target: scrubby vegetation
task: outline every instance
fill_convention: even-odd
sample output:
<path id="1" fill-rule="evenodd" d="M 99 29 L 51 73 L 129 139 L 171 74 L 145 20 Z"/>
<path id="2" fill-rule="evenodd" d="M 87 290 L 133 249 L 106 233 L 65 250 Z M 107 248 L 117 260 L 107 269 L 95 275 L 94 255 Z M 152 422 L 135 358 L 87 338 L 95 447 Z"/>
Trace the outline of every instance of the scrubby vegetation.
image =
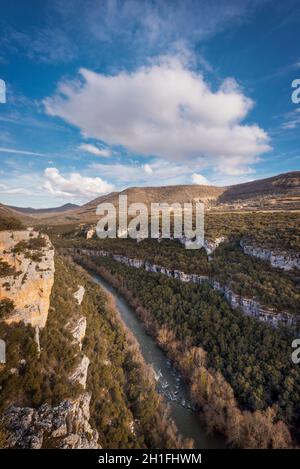
<path id="1" fill-rule="evenodd" d="M 169 353 L 173 360 L 178 363 L 190 382 L 195 401 L 202 407 L 207 421 L 212 427 L 226 432 L 230 441 L 238 446 L 245 447 L 285 446 L 290 444 L 286 423 L 296 436 L 300 423 L 300 370 L 291 361 L 291 347 L 292 337 L 288 331 L 283 329 L 276 330 L 232 310 L 219 294 L 207 285 L 198 286 L 191 284 L 183 284 L 159 274 L 150 274 L 143 271 L 130 268 L 106 258 L 99 259 L 92 261 L 81 256 L 76 259 L 89 268 L 97 271 L 118 289 L 136 309 L 148 329 Z M 198 361 L 193 367 L 192 352 L 195 347 L 203 349 L 205 361 Z"/>
<path id="2" fill-rule="evenodd" d="M 7 298 L 4 298 L 0 300 L 0 319 L 5 319 L 9 317 L 13 312 L 15 307 L 13 301 Z"/>
<path id="3" fill-rule="evenodd" d="M 12 266 L 10 266 L 7 262 L 0 258 L 0 278 L 3 277 L 18 275 L 16 269 Z"/>
<path id="4" fill-rule="evenodd" d="M 31 259 L 36 262 L 40 262 L 42 259 L 42 249 L 46 247 L 47 245 L 46 239 L 41 235 L 37 237 L 33 237 L 28 240 L 24 240 L 20 241 L 16 244 L 12 250 L 13 253 L 18 254 L 23 253 L 26 257 Z"/>
<path id="5" fill-rule="evenodd" d="M 2 322 L 0 324 L 0 336 L 6 343 L 7 355 L 6 359 L 7 365 L 0 371 L 0 384 L 1 388 L 0 401 L 0 410 L 4 410 L 11 401 L 16 405 L 37 407 L 45 402 L 56 404 L 65 398 L 77 396 L 81 390 L 80 386 L 69 382 L 68 377 L 78 361 L 77 349 L 72 343 L 72 337 L 65 328 L 68 314 L 67 304 L 75 308 L 71 289 L 66 288 L 65 281 L 57 276 L 53 288 L 51 298 L 51 309 L 45 329 L 41 333 L 40 339 L 42 351 L 39 357 L 35 337 L 34 329 L 21 323 L 8 325 Z M 8 300 L 1 300 L 9 303 L 8 307 L 11 312 L 14 305 Z M 7 315 L 7 304 L 5 310 Z"/>
<path id="6" fill-rule="evenodd" d="M 30 405 L 34 402 L 39 400 L 41 386 L 44 378 L 40 376 L 42 368 L 39 367 L 36 344 L 34 340 L 34 332 L 32 328 L 21 323 L 12 325 L 8 325 L 2 322 L 0 324 L 0 338 L 6 342 L 6 365 L 0 370 L 0 384 L 1 388 L 0 401 L 0 411 L 2 412 L 11 401 L 17 405 Z"/>
<path id="7" fill-rule="evenodd" d="M 20 230 L 24 229 L 24 227 L 21 221 L 13 217 L 3 215 L 2 213 L 0 216 L 0 231 L 9 230 Z"/>

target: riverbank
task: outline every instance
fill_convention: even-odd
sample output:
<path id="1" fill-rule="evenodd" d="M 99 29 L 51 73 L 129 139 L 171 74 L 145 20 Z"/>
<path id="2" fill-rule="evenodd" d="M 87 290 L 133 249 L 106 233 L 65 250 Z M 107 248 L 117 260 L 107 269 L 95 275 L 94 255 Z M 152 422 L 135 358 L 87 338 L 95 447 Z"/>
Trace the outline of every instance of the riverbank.
<path id="1" fill-rule="evenodd" d="M 216 434 L 208 434 L 207 430 L 204 423 L 199 417 L 199 413 L 193 404 L 185 381 L 178 371 L 172 364 L 170 360 L 156 342 L 153 337 L 148 334 L 136 313 L 118 293 L 116 289 L 112 286 L 100 276 L 94 273 L 90 273 L 92 279 L 104 289 L 110 296 L 110 302 L 113 308 L 118 311 L 122 320 L 138 342 L 141 353 L 146 363 L 153 368 L 156 381 L 156 386 L 158 391 L 168 403 L 170 410 L 170 414 L 175 423 L 180 434 L 185 438 L 193 438 L 195 449 L 204 449 L 225 448 L 225 439 Z"/>

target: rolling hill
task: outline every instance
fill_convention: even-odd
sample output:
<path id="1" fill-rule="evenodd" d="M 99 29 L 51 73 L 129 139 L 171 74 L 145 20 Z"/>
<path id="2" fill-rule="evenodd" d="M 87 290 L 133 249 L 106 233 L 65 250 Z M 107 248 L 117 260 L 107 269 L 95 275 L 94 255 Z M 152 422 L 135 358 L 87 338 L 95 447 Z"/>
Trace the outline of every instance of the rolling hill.
<path id="1" fill-rule="evenodd" d="M 68 203 L 61 206 L 57 207 L 41 209 L 35 209 L 30 207 L 26 207 L 6 206 L 9 208 L 17 212 L 23 213 L 34 216 L 48 215 L 49 214 L 64 212 L 78 208 L 79 208 L 79 206 L 75 204 L 71 203 Z"/>
<path id="2" fill-rule="evenodd" d="M 0 203 L 0 220 L 5 218 L 16 219 L 27 225 L 31 224 L 34 220 L 29 215 L 23 214 L 12 209 L 5 205 Z"/>
<path id="3" fill-rule="evenodd" d="M 127 195 L 128 205 L 137 202 L 144 203 L 149 208 L 151 203 L 157 202 L 164 203 L 203 202 L 207 210 L 221 212 L 225 211 L 278 210 L 300 210 L 300 171 L 295 171 L 268 178 L 225 187 L 202 185 L 182 185 L 151 187 L 131 187 L 119 192 L 113 192 L 99 197 L 79 207 L 72 204 L 67 204 L 61 207 L 41 210 L 12 208 L 1 206 L 3 210 L 10 210 L 16 216 L 20 218 L 25 216 L 28 223 L 41 224 L 64 224 L 93 223 L 97 221 L 96 209 L 99 204 L 105 202 L 112 203 L 118 210 L 118 195 Z"/>

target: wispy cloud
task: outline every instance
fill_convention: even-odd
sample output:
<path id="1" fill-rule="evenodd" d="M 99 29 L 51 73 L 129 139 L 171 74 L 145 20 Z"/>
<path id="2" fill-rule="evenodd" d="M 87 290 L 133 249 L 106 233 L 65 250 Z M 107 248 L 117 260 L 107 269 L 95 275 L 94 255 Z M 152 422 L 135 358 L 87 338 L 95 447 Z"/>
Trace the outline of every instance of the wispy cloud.
<path id="1" fill-rule="evenodd" d="M 46 154 L 42 153 L 35 152 L 24 150 L 14 149 L 10 148 L 6 148 L 0 147 L 0 152 L 5 153 L 10 153 L 23 155 L 38 156 L 47 156 Z"/>
<path id="2" fill-rule="evenodd" d="M 19 187 L 14 188 L 10 188 L 2 187 L 3 185 L 0 184 L 0 194 L 3 195 L 31 195 L 31 191 L 27 189 Z"/>
<path id="3" fill-rule="evenodd" d="M 100 148 L 94 145 L 86 143 L 82 143 L 78 148 L 83 151 L 86 152 L 87 152 L 96 156 L 103 157 L 107 157 L 111 156 L 111 152 L 110 149 L 106 148 Z"/>
<path id="4" fill-rule="evenodd" d="M 3 51 L 16 54 L 21 53 L 26 55 L 31 60 L 49 64 L 54 64 L 62 62 L 68 62 L 74 59 L 76 55 L 76 48 L 73 41 L 66 35 L 62 29 L 57 27 L 44 25 L 44 27 L 32 29 L 30 32 L 15 30 L 11 28 L 4 28 L 4 33 L 2 37 L 0 37 L 0 43 Z"/>
<path id="5" fill-rule="evenodd" d="M 282 128 L 287 130 L 291 129 L 295 129 L 300 126 L 300 108 L 298 108 L 293 111 L 285 114 L 284 117 L 284 121 L 281 126 Z"/>
<path id="6" fill-rule="evenodd" d="M 159 185 L 190 184 L 194 182 L 192 176 L 198 163 L 195 160 L 192 164 L 176 162 L 178 163 L 171 163 L 163 159 L 154 159 L 145 164 L 137 162 L 119 163 L 94 163 L 89 166 L 89 169 L 94 173 L 98 173 L 107 180 L 117 181 L 119 185 L 118 188 L 123 188 L 130 185 L 145 185 L 155 186 Z M 199 166 L 200 167 L 202 163 L 198 162 Z"/>
<path id="7" fill-rule="evenodd" d="M 242 1 L 230 0 L 216 2 L 212 0 L 177 0 L 167 1 L 155 0 L 151 1 L 145 0 L 74 0 L 70 2 L 58 0 L 52 6 L 66 25 L 70 23 L 81 31 L 85 31 L 85 35 L 109 45 L 114 41 L 119 41 L 123 47 L 133 50 L 136 57 L 147 50 L 149 54 L 157 53 L 167 49 L 178 41 L 185 43 L 197 42 L 249 17 L 255 10 L 264 4 L 267 0 L 246 0 Z"/>

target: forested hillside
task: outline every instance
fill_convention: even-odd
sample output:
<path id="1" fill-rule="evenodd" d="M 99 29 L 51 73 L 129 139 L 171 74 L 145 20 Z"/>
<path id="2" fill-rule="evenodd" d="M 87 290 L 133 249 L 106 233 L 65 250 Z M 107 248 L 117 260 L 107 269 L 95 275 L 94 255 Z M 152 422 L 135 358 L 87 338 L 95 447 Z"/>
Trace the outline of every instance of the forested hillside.
<path id="1" fill-rule="evenodd" d="M 182 271 L 188 274 L 204 275 L 219 281 L 222 285 L 227 286 L 235 293 L 243 297 L 257 300 L 265 307 L 274 309 L 275 313 L 285 311 L 295 315 L 299 313 L 298 308 L 300 300 L 299 279 L 298 271 L 285 272 L 280 269 L 272 267 L 270 263 L 245 254 L 240 245 L 240 240 L 239 236 L 233 236 L 220 245 L 209 258 L 204 249 L 194 250 L 187 249 L 178 241 L 163 240 L 159 243 L 155 240 L 145 240 L 139 243 L 131 239 L 111 239 L 101 240 L 96 238 L 87 240 L 79 236 L 74 237 L 68 235 L 58 238 L 53 235 L 53 239 L 57 246 L 104 250 L 108 252 L 142 260 L 174 270 Z"/>
<path id="2" fill-rule="evenodd" d="M 300 416 L 300 370 L 291 362 L 291 344 L 293 336 L 285 329 L 276 330 L 232 310 L 219 294 L 207 285 L 198 285 L 184 284 L 157 274 L 152 274 L 125 266 L 106 258 L 91 260 L 79 256 L 77 261 L 102 275 L 120 291 L 134 307 L 148 329 L 183 371 L 189 381 L 194 398 L 204 412 L 208 423 L 214 428 L 225 432 L 232 444 L 243 447 L 278 447 L 289 445 L 289 436 L 283 422 L 289 427 L 293 435 L 298 436 Z M 193 357 L 193 353 L 198 350 L 198 358 Z"/>

